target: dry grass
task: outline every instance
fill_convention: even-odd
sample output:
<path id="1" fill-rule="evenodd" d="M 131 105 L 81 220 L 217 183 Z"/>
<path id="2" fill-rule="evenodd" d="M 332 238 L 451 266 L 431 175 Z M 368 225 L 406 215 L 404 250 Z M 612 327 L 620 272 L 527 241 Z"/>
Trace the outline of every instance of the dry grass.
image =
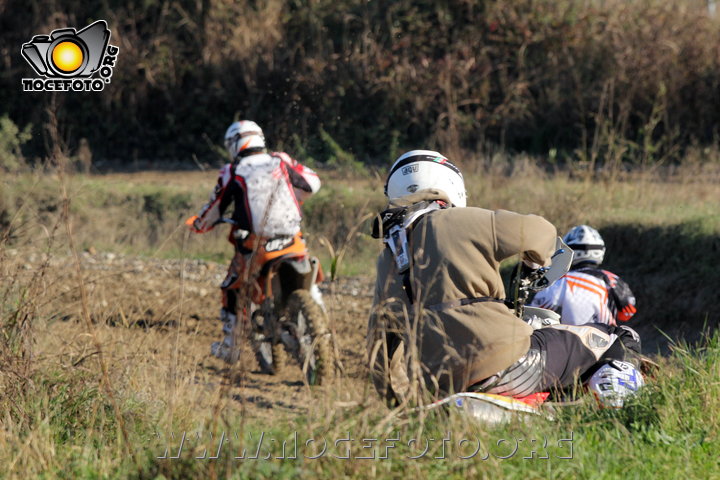
<path id="1" fill-rule="evenodd" d="M 287 418 L 321 418 L 338 402 L 351 406 L 374 401 L 365 387 L 361 352 L 367 308 L 366 284 L 334 286 L 337 293 L 325 297 L 337 330 L 343 332 L 338 341 L 345 371 L 336 384 L 344 393 L 334 393 L 325 388 L 307 389 L 299 367 L 291 365 L 274 378 L 258 373 L 253 355 L 245 345 L 239 368 L 231 369 L 209 355 L 209 344 L 220 336 L 218 282 L 224 275 L 224 265 L 201 261 L 161 261 L 105 253 L 81 255 L 82 278 L 87 291 L 87 313 L 92 323 L 83 323 L 83 300 L 73 270 L 73 259 L 58 253 L 46 257 L 33 252 L 32 245 L 17 249 L 3 249 L 2 267 L 21 285 L 30 286 L 29 299 L 17 298 L 18 289 L 9 286 L 2 313 L 3 333 L 15 333 L 29 351 L 3 351 L 2 390 L 12 394 L 2 402 L 5 429 L 0 435 L 0 445 L 5 445 L 6 475 L 10 478 L 34 476 L 43 472 L 58 471 L 73 458 L 107 456 L 94 470 L 100 476 L 112 475 L 119 467 L 133 469 L 131 455 L 161 455 L 165 439 L 154 438 L 155 431 L 162 436 L 181 431 L 235 431 L 260 425 L 270 428 Z M 10 323 L 16 306 L 29 313 L 28 322 L 15 328 Z M 118 411 L 114 412 L 105 385 L 118 401 Z M 107 384 L 98 357 L 101 350 L 107 367 Z M 121 421 L 129 433 L 128 441 L 123 439 Z M 85 443 L 74 443 L 76 438 L 83 438 Z M 74 445 L 69 451 L 61 445 Z"/>

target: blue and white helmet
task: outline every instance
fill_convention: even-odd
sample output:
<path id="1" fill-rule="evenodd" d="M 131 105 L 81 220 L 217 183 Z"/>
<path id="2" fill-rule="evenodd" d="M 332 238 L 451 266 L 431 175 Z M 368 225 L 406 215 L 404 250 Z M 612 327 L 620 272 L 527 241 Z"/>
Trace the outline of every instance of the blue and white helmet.
<path id="1" fill-rule="evenodd" d="M 605 242 L 597 230 L 587 225 L 579 225 L 570 229 L 562 239 L 574 251 L 574 255 L 572 265 L 583 263 L 593 263 L 597 265 L 602 263 L 606 251 Z"/>
<path id="2" fill-rule="evenodd" d="M 452 204 L 457 207 L 465 207 L 467 202 L 463 176 L 459 169 L 443 155 L 435 151 L 423 150 L 414 150 L 404 154 L 397 159 L 390 170 L 385 188 L 385 195 L 391 199 L 401 197 L 424 189 L 435 188 L 441 190 L 447 194 Z"/>
<path id="3" fill-rule="evenodd" d="M 644 380 L 642 375 L 631 363 L 622 361 L 613 360 L 596 371 L 588 381 L 588 387 L 595 397 L 600 406 L 604 408 L 622 408 L 626 399 L 636 394 L 639 389 L 644 385 Z"/>

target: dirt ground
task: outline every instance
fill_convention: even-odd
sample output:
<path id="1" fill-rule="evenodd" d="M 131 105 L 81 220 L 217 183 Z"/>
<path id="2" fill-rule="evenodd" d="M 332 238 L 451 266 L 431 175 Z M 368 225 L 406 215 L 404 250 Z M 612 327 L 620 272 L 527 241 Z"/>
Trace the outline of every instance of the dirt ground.
<path id="1" fill-rule="evenodd" d="M 157 402 L 158 411 L 171 406 L 182 409 L 207 408 L 238 409 L 250 418 L 266 418 L 282 413 L 290 415 L 305 414 L 317 407 L 327 408 L 328 404 L 351 407 L 378 401 L 369 383 L 365 361 L 365 336 L 374 279 L 369 276 L 342 278 L 321 284 L 341 369 L 330 387 L 309 387 L 304 383 L 300 367 L 289 359 L 284 369 L 275 376 L 261 374 L 249 345 L 244 345 L 240 362 L 232 367 L 210 355 L 210 343 L 223 338 L 219 319 L 220 285 L 226 273 L 226 265 L 200 260 L 165 260 L 91 251 L 80 252 L 79 257 L 90 327 L 86 320 L 74 256 L 31 254 L 9 249 L 4 264 L 8 278 L 26 285 L 40 319 L 32 325 L 33 353 L 39 368 L 84 369 L 99 375 L 99 350 L 108 366 L 112 383 L 121 398 Z M 100 345 L 93 341 L 94 334 Z"/>
<path id="2" fill-rule="evenodd" d="M 281 412 L 304 414 L 318 402 L 318 393 L 333 388 L 332 401 L 350 406 L 360 403 L 367 392 L 367 374 L 364 365 L 366 323 L 371 302 L 371 277 L 360 277 L 324 282 L 321 287 L 329 314 L 342 370 L 332 387 L 310 389 L 304 382 L 300 367 L 289 359 L 284 369 L 275 376 L 260 373 L 249 346 L 245 345 L 240 362 L 230 370 L 228 365 L 210 355 L 210 343 L 223 338 L 219 319 L 220 291 L 218 287 L 225 275 L 225 265 L 197 260 L 164 260 L 141 258 L 110 253 L 82 252 L 80 258 L 92 332 L 100 342 L 102 354 L 109 367 L 111 381 L 122 397 L 171 403 L 180 408 L 212 407 L 220 402 L 229 407 L 241 409 L 250 417 L 260 417 Z M 37 308 L 49 322 L 33 325 L 33 353 L 39 364 L 48 367 L 99 369 L 97 363 L 98 350 L 83 319 L 83 305 L 74 258 L 55 256 L 48 261 L 41 255 L 26 256 L 16 251 L 9 251 L 18 276 L 34 286 Z"/>

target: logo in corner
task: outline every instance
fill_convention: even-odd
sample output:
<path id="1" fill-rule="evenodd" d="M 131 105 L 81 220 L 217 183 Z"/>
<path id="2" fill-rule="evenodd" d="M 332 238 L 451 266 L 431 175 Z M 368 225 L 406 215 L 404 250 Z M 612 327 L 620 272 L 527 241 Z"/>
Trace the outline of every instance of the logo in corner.
<path id="1" fill-rule="evenodd" d="M 109 45 L 110 33 L 105 20 L 99 20 L 78 31 L 73 28 L 64 28 L 53 30 L 50 35 L 35 35 L 29 42 L 22 45 L 21 54 L 41 78 L 22 78 L 22 84 L 24 92 L 43 91 L 103 91 L 105 84 L 110 83 L 120 47 Z"/>

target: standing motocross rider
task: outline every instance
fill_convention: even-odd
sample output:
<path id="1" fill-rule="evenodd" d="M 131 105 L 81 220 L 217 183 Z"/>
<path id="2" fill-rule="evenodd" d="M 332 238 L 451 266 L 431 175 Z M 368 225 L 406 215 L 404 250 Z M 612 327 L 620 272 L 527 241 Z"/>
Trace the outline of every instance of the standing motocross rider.
<path id="1" fill-rule="evenodd" d="M 218 181 L 208 203 L 202 208 L 199 215 L 187 221 L 190 228 L 197 233 L 205 233 L 213 228 L 229 206 L 233 206 L 232 220 L 233 224 L 228 240 L 235 246 L 235 254 L 221 287 L 222 293 L 222 305 L 220 316 L 223 326 L 224 338 L 222 342 L 213 342 L 211 348 L 212 355 L 229 363 L 237 362 L 239 354 L 233 333 L 237 322 L 236 312 L 245 308 L 244 303 L 238 306 L 238 296 L 254 296 L 257 292 L 248 292 L 252 277 L 263 267 L 252 254 L 260 248 L 267 254 L 271 249 L 264 246 L 271 244 L 280 244 L 282 249 L 272 249 L 270 255 L 273 259 L 285 253 L 306 249 L 300 232 L 301 214 L 300 206 L 305 199 L 319 190 L 321 181 L 313 170 L 300 164 L 284 152 L 267 153 L 264 135 L 260 127 L 253 121 L 244 120 L 232 123 L 226 132 L 224 143 L 232 161 L 220 170 Z M 319 298 L 320 293 L 316 286 L 312 296 Z"/>

